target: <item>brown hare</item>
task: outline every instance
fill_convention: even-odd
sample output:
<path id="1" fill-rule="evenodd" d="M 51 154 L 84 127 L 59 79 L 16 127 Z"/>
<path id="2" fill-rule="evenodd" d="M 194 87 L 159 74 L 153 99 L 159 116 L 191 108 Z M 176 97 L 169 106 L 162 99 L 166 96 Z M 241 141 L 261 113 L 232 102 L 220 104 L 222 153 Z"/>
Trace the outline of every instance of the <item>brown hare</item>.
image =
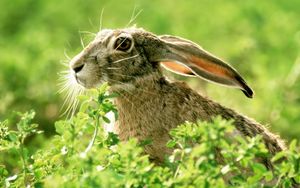
<path id="1" fill-rule="evenodd" d="M 166 143 L 170 138 L 168 132 L 172 129 L 186 121 L 194 122 L 198 120 L 210 121 L 213 117 L 218 115 L 226 119 L 232 119 L 239 134 L 252 137 L 256 135 L 261 135 L 269 152 L 273 154 L 284 149 L 284 143 L 275 135 L 268 131 L 265 127 L 251 119 L 219 104 L 205 97 L 188 87 L 184 82 L 170 82 L 162 73 L 161 66 L 183 75 L 200 77 L 209 81 L 228 86 L 239 88 L 248 97 L 252 98 L 253 92 L 236 70 L 220 59 L 212 55 L 193 42 L 182 38 L 166 35 L 158 36 L 139 28 L 127 28 L 112 30 L 103 30 L 97 34 L 94 40 L 81 52 L 71 60 L 70 65 L 71 72 L 78 83 L 86 88 L 94 88 L 107 81 L 112 92 L 120 93 L 115 101 L 119 114 L 119 118 L 115 126 L 115 131 L 123 141 L 131 137 L 135 137 L 140 140 L 151 139 L 152 144 L 145 146 L 145 150 L 155 162 L 159 163 L 163 161 L 165 156 L 173 152 L 166 147 Z M 271 163 L 267 159 L 264 163 L 268 168 L 272 168 Z"/>

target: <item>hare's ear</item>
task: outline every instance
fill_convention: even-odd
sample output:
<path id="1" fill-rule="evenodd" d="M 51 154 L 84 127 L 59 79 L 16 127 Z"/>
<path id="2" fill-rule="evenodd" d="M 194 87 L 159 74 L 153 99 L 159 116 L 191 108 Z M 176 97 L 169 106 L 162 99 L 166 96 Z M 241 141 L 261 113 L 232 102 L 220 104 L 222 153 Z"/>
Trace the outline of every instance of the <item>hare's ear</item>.
<path id="1" fill-rule="evenodd" d="M 162 47 L 166 49 L 157 49 L 156 62 L 161 62 L 162 65 L 168 69 L 180 74 L 187 75 L 195 75 L 210 81 L 224 85 L 240 88 L 247 97 L 252 98 L 253 96 L 253 91 L 246 83 L 236 70 L 226 63 L 225 62 L 209 53 L 196 44 L 192 42 L 178 37 L 163 35 L 164 36 L 159 36 L 159 38 L 163 44 Z"/>
<path id="2" fill-rule="evenodd" d="M 162 62 L 160 62 L 163 67 L 168 70 L 177 74 L 180 74 L 181 75 L 194 77 L 196 76 L 191 69 L 183 64 L 179 63 L 181 62 L 164 61 Z"/>

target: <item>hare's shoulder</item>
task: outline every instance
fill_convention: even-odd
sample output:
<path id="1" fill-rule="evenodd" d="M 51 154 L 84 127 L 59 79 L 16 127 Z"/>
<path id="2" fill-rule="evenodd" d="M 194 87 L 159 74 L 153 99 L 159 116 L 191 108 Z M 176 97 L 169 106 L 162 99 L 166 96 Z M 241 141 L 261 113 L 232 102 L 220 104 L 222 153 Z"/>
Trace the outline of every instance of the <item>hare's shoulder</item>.
<path id="1" fill-rule="evenodd" d="M 188 121 L 206 120 L 210 120 L 212 116 L 216 116 L 223 107 L 217 103 L 209 99 L 198 92 L 192 89 L 187 83 L 183 82 L 169 82 L 164 91 L 164 96 L 165 100 L 170 106 L 173 111 L 177 113 L 177 115 Z"/>

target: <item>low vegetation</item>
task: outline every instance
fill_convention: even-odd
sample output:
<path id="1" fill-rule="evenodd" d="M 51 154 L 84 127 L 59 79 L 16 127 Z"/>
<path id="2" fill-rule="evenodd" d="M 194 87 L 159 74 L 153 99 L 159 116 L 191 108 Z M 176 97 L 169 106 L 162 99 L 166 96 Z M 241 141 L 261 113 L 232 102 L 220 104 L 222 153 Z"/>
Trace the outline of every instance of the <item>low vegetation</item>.
<path id="1" fill-rule="evenodd" d="M 69 119 L 55 122 L 56 135 L 51 138 L 40 148 L 33 152 L 27 149 L 25 141 L 33 135 L 44 134 L 38 129 L 38 125 L 32 122 L 35 115 L 34 110 L 23 114 L 19 113 L 19 121 L 16 125 L 17 129 L 12 129 L 9 125 L 8 120 L 1 122 L 0 133 L 0 151 L 5 157 L 0 158 L 0 184 L 4 187 L 109 187 L 267 187 L 267 182 L 274 182 L 273 187 L 291 187 L 293 182 L 300 182 L 300 156 L 295 140 L 290 143 L 287 151 L 281 152 L 271 159 L 275 164 L 273 172 L 266 169 L 262 164 L 255 162 L 254 158 L 261 157 L 269 157 L 266 149 L 259 136 L 253 138 L 231 137 L 225 136 L 234 130 L 230 122 L 217 117 L 211 122 L 200 122 L 194 123 L 186 122 L 170 132 L 171 138 L 167 145 L 175 150 L 173 154 L 166 159 L 164 164 L 157 166 L 150 161 L 148 156 L 143 154 L 143 146 L 152 141 L 140 143 L 133 138 L 126 142 L 119 141 L 118 136 L 113 133 L 104 133 L 103 124 L 110 121 L 105 115 L 112 110 L 117 118 L 117 111 L 110 100 L 113 96 L 106 93 L 107 86 L 103 85 L 99 90 L 92 91 L 90 96 L 79 96 L 82 103 L 80 110 L 75 116 Z M 215 152 L 217 147 L 223 155 L 224 160 L 221 164 L 217 162 Z M 225 181 L 223 177 L 231 175 L 229 181 Z M 244 169 L 248 169 L 246 174 Z"/>

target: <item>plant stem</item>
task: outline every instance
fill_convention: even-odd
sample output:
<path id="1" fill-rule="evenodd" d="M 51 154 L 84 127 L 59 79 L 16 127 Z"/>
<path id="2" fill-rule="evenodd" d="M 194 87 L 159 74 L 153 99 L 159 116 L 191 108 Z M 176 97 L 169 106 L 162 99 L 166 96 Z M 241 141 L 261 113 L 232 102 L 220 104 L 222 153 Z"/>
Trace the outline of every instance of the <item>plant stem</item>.
<path id="1" fill-rule="evenodd" d="M 181 152 L 180 161 L 182 161 L 185 153 L 184 154 L 184 149 L 182 145 L 179 143 L 178 144 L 178 145 L 182 151 Z M 180 164 L 178 164 L 178 165 L 175 172 L 174 177 L 175 178 L 176 178 L 179 172 L 180 168 Z"/>
<path id="2" fill-rule="evenodd" d="M 26 185 L 27 173 L 26 174 L 27 169 L 26 158 L 25 160 L 24 153 L 24 149 L 23 147 L 24 139 L 23 137 L 20 141 L 20 143 L 19 150 L 18 150 L 20 155 L 23 167 L 24 181 L 24 185 Z"/>
<path id="3" fill-rule="evenodd" d="M 97 133 L 98 135 L 99 125 L 99 117 L 101 116 L 97 115 L 96 114 L 95 121 L 96 123 L 94 133 L 92 138 L 90 142 L 89 143 L 89 144 L 85 150 L 84 153 L 87 153 L 92 147 L 93 146 L 96 139 Z"/>

